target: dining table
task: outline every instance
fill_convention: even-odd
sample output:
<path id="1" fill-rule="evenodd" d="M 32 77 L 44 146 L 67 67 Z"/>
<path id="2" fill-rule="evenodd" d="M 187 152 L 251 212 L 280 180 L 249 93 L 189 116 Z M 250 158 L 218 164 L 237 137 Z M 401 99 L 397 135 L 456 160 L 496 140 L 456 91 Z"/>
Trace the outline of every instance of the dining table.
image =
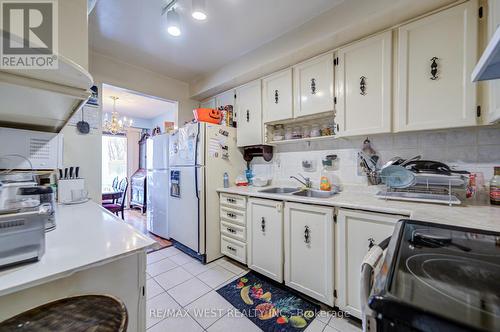
<path id="1" fill-rule="evenodd" d="M 123 191 L 105 191 L 107 192 L 102 192 L 102 201 L 107 201 L 111 200 L 113 201 L 119 199 L 123 195 Z"/>

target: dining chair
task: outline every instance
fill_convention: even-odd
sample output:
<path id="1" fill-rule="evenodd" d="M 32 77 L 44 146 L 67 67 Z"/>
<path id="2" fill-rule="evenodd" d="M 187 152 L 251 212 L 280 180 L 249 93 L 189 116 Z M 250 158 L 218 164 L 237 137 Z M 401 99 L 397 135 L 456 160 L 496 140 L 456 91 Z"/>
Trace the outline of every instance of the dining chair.
<path id="1" fill-rule="evenodd" d="M 124 221 L 124 210 L 126 201 L 126 197 L 128 186 L 128 180 L 125 176 L 125 178 L 121 180 L 119 184 L 118 189 L 122 194 L 116 201 L 115 203 L 104 203 L 103 206 L 105 208 L 109 211 L 117 215 L 121 212 L 121 216 Z"/>

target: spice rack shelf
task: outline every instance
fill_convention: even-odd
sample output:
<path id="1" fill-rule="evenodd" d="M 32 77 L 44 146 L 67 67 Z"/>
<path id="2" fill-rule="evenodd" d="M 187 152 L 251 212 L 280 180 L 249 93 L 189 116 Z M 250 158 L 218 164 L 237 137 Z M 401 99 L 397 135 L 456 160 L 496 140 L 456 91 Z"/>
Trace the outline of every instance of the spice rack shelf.
<path id="1" fill-rule="evenodd" d="M 272 145 L 290 144 L 304 142 L 311 142 L 332 139 L 336 139 L 335 125 L 333 116 L 329 113 L 318 115 L 305 118 L 291 119 L 269 123 L 265 123 L 265 144 Z M 295 128 L 299 128 L 300 135 L 306 135 L 306 137 L 286 138 L 286 129 L 295 131 Z M 316 127 L 316 133 L 313 133 L 313 127 Z M 278 136 L 284 139 L 274 139 Z M 281 133 L 276 133 L 277 129 L 281 131 Z"/>
<path id="2" fill-rule="evenodd" d="M 275 141 L 267 141 L 266 144 L 271 145 L 276 145 L 289 144 L 303 142 L 309 142 L 325 140 L 331 139 L 335 139 L 337 137 L 334 135 L 327 135 L 329 136 L 324 136 L 312 137 L 296 139 L 283 140 Z"/>

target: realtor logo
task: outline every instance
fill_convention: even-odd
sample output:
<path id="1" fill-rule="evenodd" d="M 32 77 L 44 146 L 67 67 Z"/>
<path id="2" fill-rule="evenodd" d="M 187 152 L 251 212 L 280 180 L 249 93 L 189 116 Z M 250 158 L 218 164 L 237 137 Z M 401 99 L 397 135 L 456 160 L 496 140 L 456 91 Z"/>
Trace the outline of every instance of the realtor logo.
<path id="1" fill-rule="evenodd" d="M 0 50 L 0 68 L 5 69 L 57 69 L 58 64 L 57 57 L 58 47 L 57 0 L 0 0 L 1 37 Z"/>

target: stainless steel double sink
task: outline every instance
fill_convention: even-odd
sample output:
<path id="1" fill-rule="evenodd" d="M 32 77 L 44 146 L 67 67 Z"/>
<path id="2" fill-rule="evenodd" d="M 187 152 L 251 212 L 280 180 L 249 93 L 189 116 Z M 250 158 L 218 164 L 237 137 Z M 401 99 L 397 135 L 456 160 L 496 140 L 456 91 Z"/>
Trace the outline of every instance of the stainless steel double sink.
<path id="1" fill-rule="evenodd" d="M 330 192 L 312 189 L 301 189 L 289 187 L 275 187 L 271 188 L 265 189 L 259 191 L 260 193 L 277 194 L 287 194 L 295 196 L 307 197 L 320 198 L 327 198 L 332 196 L 335 192 Z"/>

